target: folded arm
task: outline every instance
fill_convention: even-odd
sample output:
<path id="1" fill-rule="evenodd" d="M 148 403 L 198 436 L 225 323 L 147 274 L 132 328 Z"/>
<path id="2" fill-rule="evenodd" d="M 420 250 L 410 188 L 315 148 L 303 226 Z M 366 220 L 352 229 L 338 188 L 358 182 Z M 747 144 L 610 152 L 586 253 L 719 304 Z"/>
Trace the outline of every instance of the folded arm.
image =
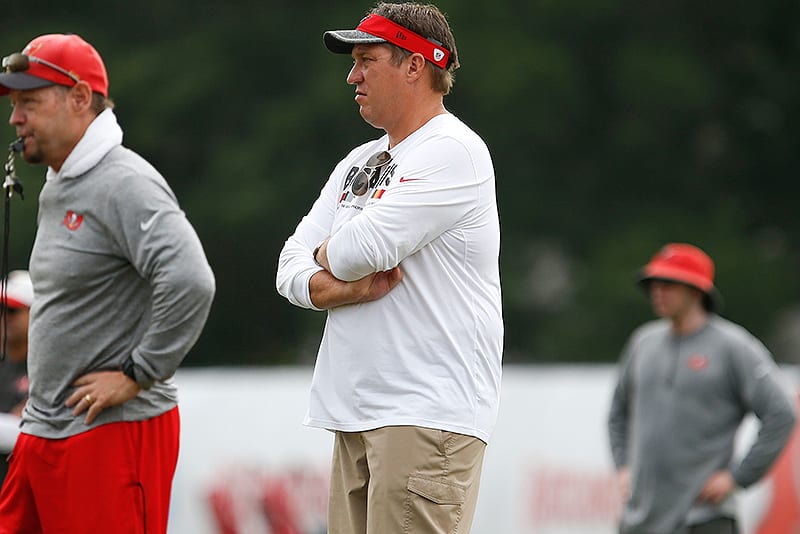
<path id="1" fill-rule="evenodd" d="M 325 269 L 316 273 L 310 278 L 309 285 L 310 297 L 315 307 L 322 309 L 328 309 L 344 305 L 367 302 L 381 298 L 394 288 L 402 279 L 403 275 L 399 267 L 386 271 L 371 274 L 353 282 L 345 282 L 334 277 L 329 271 L 330 267 L 327 257 L 327 239 L 316 251 L 315 261 Z"/>

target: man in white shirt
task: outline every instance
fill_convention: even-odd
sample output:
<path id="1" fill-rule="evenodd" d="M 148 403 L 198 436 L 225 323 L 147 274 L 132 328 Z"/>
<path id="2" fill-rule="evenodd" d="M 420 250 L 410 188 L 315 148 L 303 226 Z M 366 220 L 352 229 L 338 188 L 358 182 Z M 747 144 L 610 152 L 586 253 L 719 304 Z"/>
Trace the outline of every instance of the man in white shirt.
<path id="1" fill-rule="evenodd" d="M 454 38 L 444 15 L 431 5 L 381 3 L 353 30 L 328 31 L 324 36 L 325 45 L 335 53 L 351 54 L 354 62 L 346 81 L 353 86 L 361 117 L 386 135 L 355 148 L 336 166 L 316 201 L 281 251 L 277 279 L 277 290 L 296 306 L 329 312 L 316 363 L 306 424 L 335 431 L 328 528 L 331 534 L 362 532 L 469 532 L 474 512 L 484 452 L 497 418 L 503 333 L 498 257 L 500 239 L 493 165 L 484 141 L 444 108 L 443 97 L 450 91 L 458 61 Z"/>

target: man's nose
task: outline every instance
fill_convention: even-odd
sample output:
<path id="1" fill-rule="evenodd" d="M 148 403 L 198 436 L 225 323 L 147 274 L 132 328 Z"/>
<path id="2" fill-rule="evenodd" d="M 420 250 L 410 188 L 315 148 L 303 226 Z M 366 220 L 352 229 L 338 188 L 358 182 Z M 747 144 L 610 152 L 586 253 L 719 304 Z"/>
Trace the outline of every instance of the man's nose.
<path id="1" fill-rule="evenodd" d="M 349 72 L 346 80 L 349 85 L 354 85 L 360 82 L 363 78 L 361 75 L 360 70 L 357 65 L 353 65 Z"/>
<path id="2" fill-rule="evenodd" d="M 9 119 L 9 124 L 14 125 L 18 125 L 23 123 L 24 119 L 24 115 L 18 106 L 14 105 L 12 109 Z"/>

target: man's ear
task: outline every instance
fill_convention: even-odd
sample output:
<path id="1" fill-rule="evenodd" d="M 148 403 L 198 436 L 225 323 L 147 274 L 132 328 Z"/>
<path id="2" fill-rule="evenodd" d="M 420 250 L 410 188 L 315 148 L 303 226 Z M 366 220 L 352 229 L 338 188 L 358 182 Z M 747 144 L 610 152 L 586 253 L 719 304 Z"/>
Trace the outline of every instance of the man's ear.
<path id="1" fill-rule="evenodd" d="M 415 53 L 410 56 L 407 69 L 407 73 L 408 77 L 414 81 L 418 79 L 423 75 L 426 66 L 426 62 L 421 53 Z"/>
<path id="2" fill-rule="evenodd" d="M 70 100 L 75 110 L 81 112 L 91 107 L 92 103 L 92 90 L 88 83 L 84 81 L 82 81 L 73 86 L 70 92 Z"/>

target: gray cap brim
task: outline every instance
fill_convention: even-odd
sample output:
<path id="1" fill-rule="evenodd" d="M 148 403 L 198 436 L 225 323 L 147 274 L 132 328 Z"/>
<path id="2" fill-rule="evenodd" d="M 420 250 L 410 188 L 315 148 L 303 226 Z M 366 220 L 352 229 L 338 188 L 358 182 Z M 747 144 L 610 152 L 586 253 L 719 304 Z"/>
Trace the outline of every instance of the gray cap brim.
<path id="1" fill-rule="evenodd" d="M 359 44 L 375 44 L 387 42 L 384 38 L 377 37 L 359 30 L 334 30 L 332 31 L 326 31 L 323 36 L 324 42 L 327 48 L 333 53 L 346 54 L 350 54 L 354 45 Z"/>
<path id="2" fill-rule="evenodd" d="M 29 90 L 54 85 L 54 82 L 20 72 L 0 73 L 0 86 L 4 87 L 8 90 Z"/>

